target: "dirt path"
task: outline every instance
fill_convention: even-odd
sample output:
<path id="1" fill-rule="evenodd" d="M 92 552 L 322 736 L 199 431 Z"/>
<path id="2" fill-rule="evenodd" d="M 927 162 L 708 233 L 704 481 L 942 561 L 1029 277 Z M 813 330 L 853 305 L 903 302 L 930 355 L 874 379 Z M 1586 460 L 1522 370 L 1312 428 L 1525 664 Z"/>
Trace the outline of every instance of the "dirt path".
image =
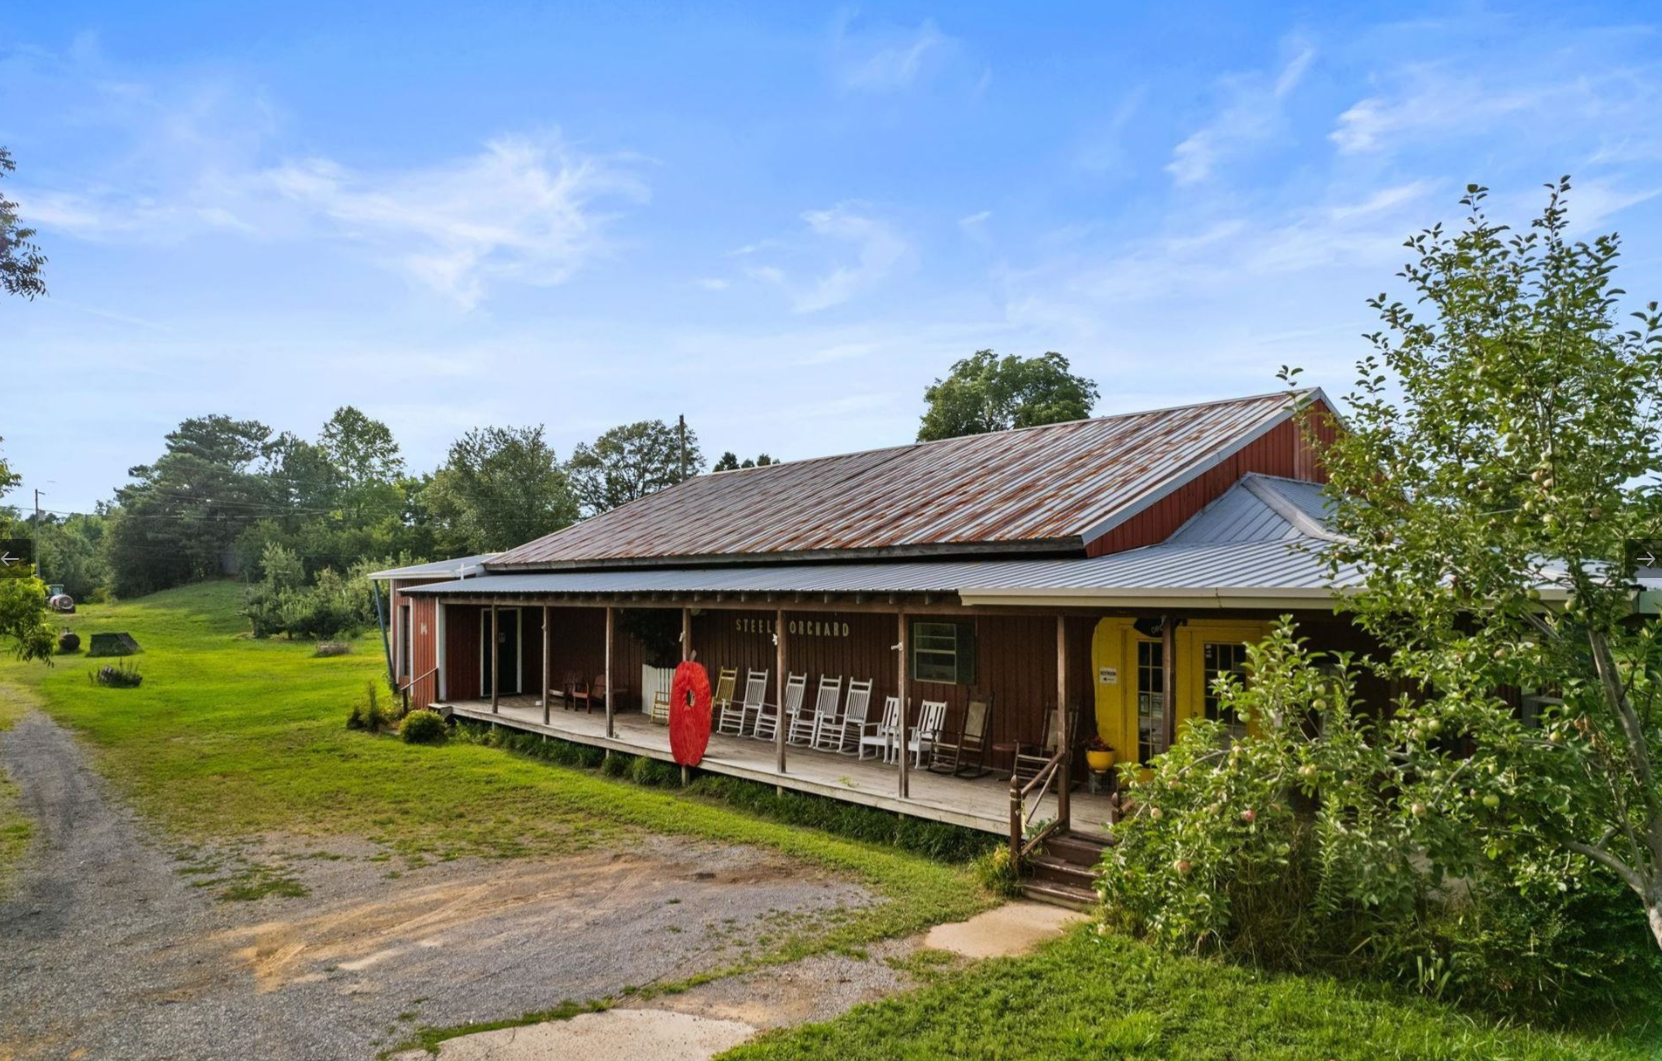
<path id="1" fill-rule="evenodd" d="M 727 964 L 790 919 L 823 916 L 870 899 L 861 889 L 756 849 L 647 837 L 622 853 L 509 863 L 461 860 L 413 869 L 393 881 L 379 852 L 363 844 L 273 840 L 254 849 L 254 858 L 279 862 L 310 894 L 223 903 L 188 874 L 205 858 L 199 850 L 187 864 L 161 847 L 150 829 L 108 791 L 67 732 L 36 710 L 0 736 L 0 766 L 17 782 L 23 807 L 37 822 L 37 841 L 0 905 L 0 1061 L 52 1059 L 365 1058 L 405 1037 L 411 1028 L 517 1015 L 568 999 L 589 999 Z"/>

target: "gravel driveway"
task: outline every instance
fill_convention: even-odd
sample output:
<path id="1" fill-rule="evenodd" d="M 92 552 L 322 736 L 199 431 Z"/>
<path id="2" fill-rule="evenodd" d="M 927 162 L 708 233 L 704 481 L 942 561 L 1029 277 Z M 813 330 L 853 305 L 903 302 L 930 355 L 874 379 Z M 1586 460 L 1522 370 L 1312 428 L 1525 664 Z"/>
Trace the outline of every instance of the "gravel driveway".
<path id="1" fill-rule="evenodd" d="M 404 1038 L 414 1027 L 514 1016 L 568 999 L 588 999 L 725 965 L 766 934 L 804 917 L 831 917 L 870 898 L 862 889 L 764 850 L 645 836 L 622 851 L 543 860 L 458 861 L 421 867 L 389 880 L 389 864 L 368 844 L 268 838 L 253 850 L 253 858 L 280 861 L 310 894 L 223 903 L 185 872 L 203 861 L 201 850 L 182 862 L 110 792 L 66 731 L 36 710 L 0 736 L 0 764 L 19 786 L 23 807 L 37 822 L 37 842 L 0 906 L 0 1061 L 52 1059 L 362 1059 Z"/>

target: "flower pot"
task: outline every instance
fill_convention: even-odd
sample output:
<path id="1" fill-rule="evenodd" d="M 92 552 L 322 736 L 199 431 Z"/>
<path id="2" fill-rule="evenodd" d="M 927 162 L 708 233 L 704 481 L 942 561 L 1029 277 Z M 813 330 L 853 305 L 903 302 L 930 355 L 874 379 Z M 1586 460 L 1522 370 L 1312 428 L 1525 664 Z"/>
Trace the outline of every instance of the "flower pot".
<path id="1" fill-rule="evenodd" d="M 1114 765 L 1115 753 L 1111 750 L 1087 750 L 1086 755 L 1088 766 L 1093 772 L 1102 773 L 1107 771 Z"/>

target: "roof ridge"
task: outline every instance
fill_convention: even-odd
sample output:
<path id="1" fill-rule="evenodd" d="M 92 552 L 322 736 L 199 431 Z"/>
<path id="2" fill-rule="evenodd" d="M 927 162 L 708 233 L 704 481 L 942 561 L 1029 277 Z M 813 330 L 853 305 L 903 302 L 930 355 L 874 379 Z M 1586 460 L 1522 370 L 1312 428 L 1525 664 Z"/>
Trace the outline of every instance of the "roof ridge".
<path id="1" fill-rule="evenodd" d="M 941 439 L 921 440 L 790 460 L 777 460 L 772 464 L 746 468 L 726 469 L 706 474 L 730 474 L 736 472 L 756 472 L 786 464 L 798 465 L 864 455 L 964 442 L 968 440 L 1062 428 L 1083 424 L 1234 404 L 1245 404 L 1274 397 L 1303 398 L 1321 392 L 1321 387 L 1310 386 L 1294 389 L 1268 392 L 1146 409 L 1131 410 L 1050 423 L 1024 426 L 957 436 Z"/>
<path id="2" fill-rule="evenodd" d="M 1250 492 L 1280 517 L 1305 536 L 1333 542 L 1345 541 L 1344 536 L 1337 534 L 1260 480 L 1272 477 L 1247 475 L 1238 480 L 1238 485 Z"/>

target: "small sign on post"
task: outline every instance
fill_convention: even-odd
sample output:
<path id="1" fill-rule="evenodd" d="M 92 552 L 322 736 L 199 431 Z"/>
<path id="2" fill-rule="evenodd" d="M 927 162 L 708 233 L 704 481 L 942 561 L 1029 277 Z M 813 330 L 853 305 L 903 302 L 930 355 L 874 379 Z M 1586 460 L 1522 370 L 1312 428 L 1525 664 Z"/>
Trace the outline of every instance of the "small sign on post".
<path id="1" fill-rule="evenodd" d="M 1627 541 L 1627 562 L 1632 571 L 1634 579 L 1645 589 L 1662 589 L 1662 540 L 1654 539 L 1638 539 Z"/>
<path id="2" fill-rule="evenodd" d="M 1118 684 L 1118 673 L 1117 668 L 1105 666 L 1099 668 L 1098 681 L 1099 685 L 1113 686 Z"/>
<path id="3" fill-rule="evenodd" d="M 31 538 L 8 538 L 0 540 L 0 577 L 28 578 L 34 576 L 34 544 Z"/>

